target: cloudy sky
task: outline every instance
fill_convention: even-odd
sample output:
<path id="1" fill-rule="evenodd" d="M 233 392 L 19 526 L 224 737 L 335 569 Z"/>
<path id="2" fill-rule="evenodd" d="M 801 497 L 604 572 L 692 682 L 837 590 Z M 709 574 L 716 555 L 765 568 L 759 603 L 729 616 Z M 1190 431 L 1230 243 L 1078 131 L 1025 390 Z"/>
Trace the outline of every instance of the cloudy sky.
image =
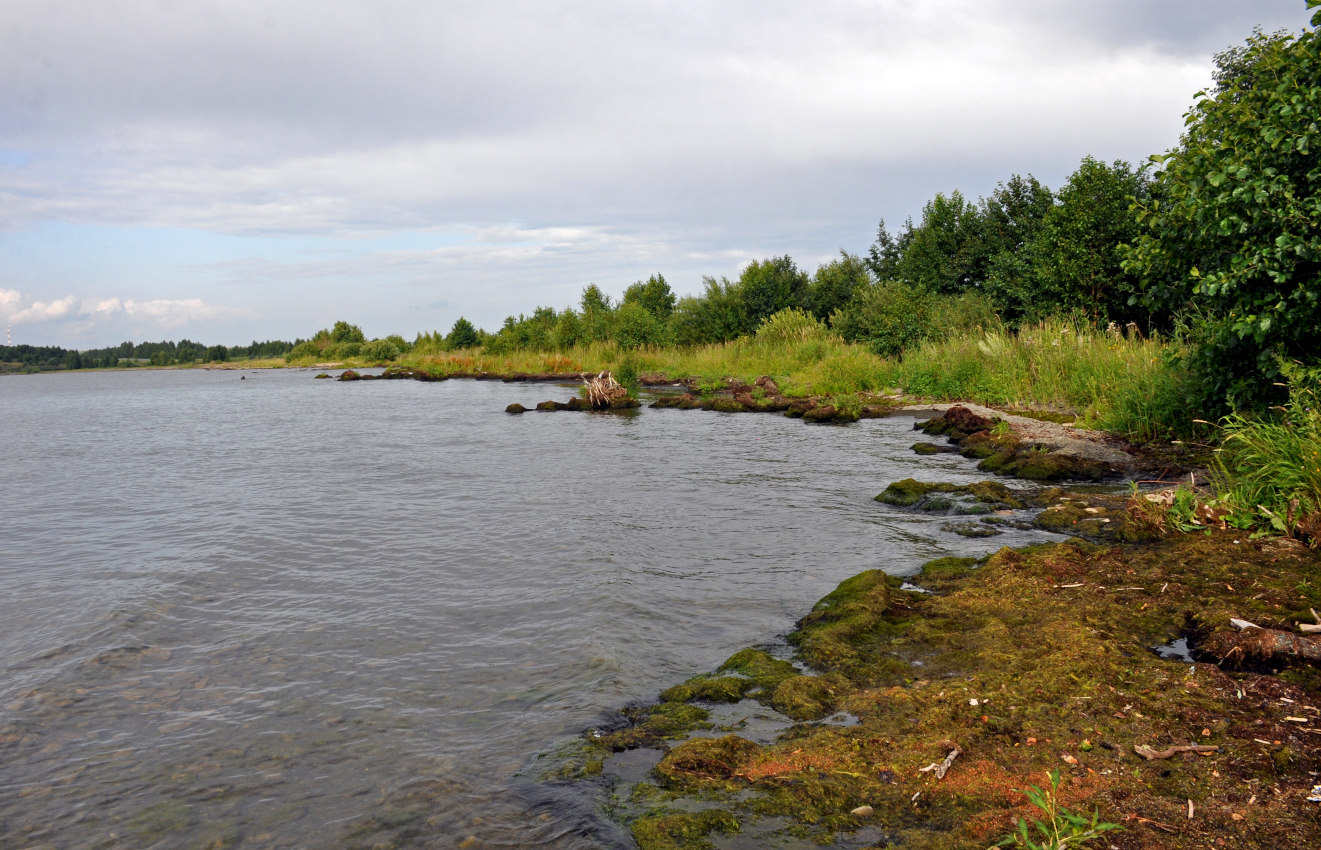
<path id="1" fill-rule="evenodd" d="M 461 314 L 493 330 L 507 314 L 573 304 L 589 281 L 616 295 L 631 282 L 660 271 L 680 294 L 699 292 L 703 275 L 734 276 L 750 259 L 788 253 L 809 271 L 843 250 L 865 252 L 881 218 L 897 226 L 938 191 L 984 195 L 1013 173 L 1032 173 L 1055 189 L 1086 155 L 1137 162 L 1175 145 L 1193 93 L 1210 83 L 1212 53 L 1243 41 L 1253 28 L 1299 30 L 1308 20 L 1304 0 L 877 0 L 643 2 L 465 0 L 6 0 L 0 7 L 0 321 L 12 326 L 13 342 L 81 347 L 184 336 L 216 345 L 307 335 L 343 317 L 373 336 L 448 328 Z"/>

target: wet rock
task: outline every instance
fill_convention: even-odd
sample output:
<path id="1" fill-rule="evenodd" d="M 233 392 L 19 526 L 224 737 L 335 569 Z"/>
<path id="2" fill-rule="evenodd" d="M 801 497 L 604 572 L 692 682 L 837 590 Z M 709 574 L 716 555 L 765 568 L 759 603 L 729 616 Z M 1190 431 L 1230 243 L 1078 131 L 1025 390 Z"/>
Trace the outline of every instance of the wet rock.
<path id="1" fill-rule="evenodd" d="M 917 442 L 910 447 L 916 454 L 926 456 L 938 454 L 955 454 L 959 452 L 958 448 L 954 446 L 941 446 L 936 444 L 925 442 Z"/>
<path id="2" fill-rule="evenodd" d="M 539 411 L 555 411 L 560 409 L 560 403 L 553 400 L 548 400 L 537 404 L 535 409 Z"/>
<path id="3" fill-rule="evenodd" d="M 959 441 L 974 433 L 991 430 L 995 424 L 992 420 L 978 415 L 961 405 L 955 405 L 947 410 L 942 416 L 917 424 L 915 427 L 931 435 L 947 435 L 951 440 Z"/>
<path id="4" fill-rule="evenodd" d="M 326 372 L 322 372 L 316 375 L 315 374 L 315 379 L 330 379 L 332 376 Z"/>
<path id="5" fill-rule="evenodd" d="M 517 402 L 506 406 L 505 412 L 511 414 L 520 414 L 526 412 L 527 408 Z"/>
<path id="6" fill-rule="evenodd" d="M 780 389 L 776 381 L 769 376 L 764 375 L 756 379 L 755 385 L 763 390 L 766 396 L 773 397 L 780 395 Z"/>
<path id="7" fill-rule="evenodd" d="M 359 373 L 351 369 L 347 369 L 340 374 L 338 380 L 343 381 L 354 381 L 361 380 L 363 376 Z"/>
<path id="8" fill-rule="evenodd" d="M 758 751 L 758 746 L 753 742 L 736 735 L 728 735 L 717 739 L 703 738 L 689 740 L 670 750 L 654 770 L 657 775 L 670 783 L 683 784 L 696 780 L 716 778 L 725 779 L 731 778 L 747 759 Z"/>

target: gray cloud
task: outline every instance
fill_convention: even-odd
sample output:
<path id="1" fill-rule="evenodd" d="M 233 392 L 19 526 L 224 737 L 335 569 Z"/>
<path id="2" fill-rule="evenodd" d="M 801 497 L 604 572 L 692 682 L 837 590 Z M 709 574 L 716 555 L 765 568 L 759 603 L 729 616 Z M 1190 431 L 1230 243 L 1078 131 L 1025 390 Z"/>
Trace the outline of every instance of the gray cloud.
<path id="1" fill-rule="evenodd" d="M 538 303 L 568 303 L 582 282 L 660 270 L 698 286 L 699 272 L 732 273 L 751 256 L 789 252 L 805 264 L 866 246 L 881 216 L 896 224 L 935 192 L 958 188 L 975 197 L 1015 172 L 1032 172 L 1056 186 L 1084 155 L 1137 160 L 1175 144 L 1192 93 L 1209 81 L 1210 55 L 1244 38 L 1254 26 L 1299 28 L 1308 18 L 1302 0 L 1125 0 L 1088 4 L 1043 0 L 828 0 L 816 3 L 537 2 L 196 2 L 9 0 L 0 11 L 0 238 L 18 246 L 41 223 L 275 237 L 318 235 L 345 239 L 346 257 L 299 262 L 256 254 L 244 265 L 199 255 L 172 286 L 138 301 L 187 299 L 191 288 L 223 277 L 280 287 L 315 277 L 348 306 L 354 281 L 435 287 L 462 310 L 454 281 L 486 280 L 482 321 Z M 356 249 L 352 238 L 400 230 L 467 234 L 468 243 L 433 253 Z M 121 297 L 109 272 L 88 283 L 84 298 Z M 521 228 L 522 242 L 491 236 L 503 227 Z M 49 304 L 69 293 L 33 290 L 32 297 Z"/>

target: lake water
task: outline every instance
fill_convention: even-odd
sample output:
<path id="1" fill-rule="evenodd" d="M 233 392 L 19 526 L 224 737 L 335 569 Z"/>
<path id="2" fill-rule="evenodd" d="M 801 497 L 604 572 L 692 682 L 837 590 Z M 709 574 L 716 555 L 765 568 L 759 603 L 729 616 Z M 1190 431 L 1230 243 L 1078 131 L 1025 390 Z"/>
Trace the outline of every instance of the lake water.
<path id="1" fill-rule="evenodd" d="M 572 396 L 568 387 L 464 381 L 338 383 L 299 370 L 125 372 L 0 378 L 0 846 L 17 848 L 514 847 L 583 848 L 631 846 L 626 833 L 603 816 L 595 786 L 538 782 L 536 760 L 617 708 L 715 666 L 744 646 L 773 644 L 838 581 L 872 567 L 902 574 L 941 554 L 977 554 L 1043 537 L 1030 531 L 971 541 L 941 529 L 945 519 L 913 516 L 872 501 L 888 483 L 908 476 L 964 483 L 985 478 L 959 456 L 917 457 L 911 416 L 819 427 L 777 416 L 643 409 L 634 415 L 502 412 L 506 404 Z"/>

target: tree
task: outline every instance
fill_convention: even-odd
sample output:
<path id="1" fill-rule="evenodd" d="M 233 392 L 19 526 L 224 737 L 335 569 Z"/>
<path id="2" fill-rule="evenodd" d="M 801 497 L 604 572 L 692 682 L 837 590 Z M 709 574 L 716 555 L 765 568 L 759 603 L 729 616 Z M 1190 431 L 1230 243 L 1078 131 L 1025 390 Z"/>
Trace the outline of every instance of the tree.
<path id="1" fill-rule="evenodd" d="M 789 307 L 803 307 L 808 286 L 808 276 L 799 270 L 790 256 L 784 256 L 751 262 L 742 272 L 738 285 L 738 290 L 747 319 L 747 332 L 754 331 L 763 321 L 779 311 Z"/>
<path id="2" fill-rule="evenodd" d="M 464 317 L 460 317 L 455 322 L 444 340 L 444 347 L 448 350 L 458 350 L 476 347 L 480 342 L 479 335 L 472 323 Z"/>
<path id="3" fill-rule="evenodd" d="M 333 343 L 362 343 L 366 341 L 363 332 L 358 326 L 342 321 L 337 321 L 330 332 L 330 338 Z"/>
<path id="4" fill-rule="evenodd" d="M 1138 290 L 1136 279 L 1122 268 L 1121 247 L 1138 236 L 1137 219 L 1130 210 L 1131 204 L 1147 202 L 1151 186 L 1144 167 L 1136 169 L 1120 159 L 1109 165 L 1087 156 L 1058 193 L 1058 203 L 1047 211 L 1029 244 L 1027 259 L 1030 264 L 1031 288 L 1024 310 L 1037 318 L 1051 313 L 1080 313 L 1098 324 L 1146 320 L 1140 304 L 1129 305 Z"/>
<path id="5" fill-rule="evenodd" d="M 674 339 L 679 345 L 696 345 L 730 340 L 754 331 L 756 326 L 750 327 L 738 286 L 725 278 L 717 279 L 708 276 L 703 279 L 705 289 L 702 295 L 682 297 L 678 302 L 670 323 Z"/>
<path id="6" fill-rule="evenodd" d="M 888 246 L 880 245 L 872 246 L 881 259 L 879 279 L 898 280 L 933 292 L 953 294 L 975 285 L 983 279 L 988 258 L 981 231 L 981 217 L 977 206 L 968 202 L 957 189 L 949 195 L 939 194 L 924 206 L 921 224 L 914 227 L 911 219 L 906 222 L 904 232 Z M 892 262 L 884 262 L 887 255 L 893 258 Z"/>
<path id="7" fill-rule="evenodd" d="M 660 322 L 668 320 L 674 309 L 676 302 L 676 296 L 662 275 L 657 274 L 650 277 L 646 282 L 638 281 L 626 288 L 623 298 L 623 304 L 638 303 Z"/>
<path id="8" fill-rule="evenodd" d="M 664 342 L 666 328 L 665 324 L 639 302 L 625 301 L 617 311 L 615 338 L 621 348 L 632 349 L 647 345 L 657 345 Z"/>
<path id="9" fill-rule="evenodd" d="M 820 321 L 827 321 L 831 315 L 848 304 L 859 288 L 871 282 L 868 266 L 861 258 L 841 251 L 838 259 L 818 267 L 808 287 L 805 299 L 805 309 Z"/>
<path id="10" fill-rule="evenodd" d="M 1208 411 L 1262 407 L 1282 398 L 1280 363 L 1291 359 L 1314 363 L 1321 348 L 1321 145 L 1316 122 L 1321 108 L 1321 15 L 1319 11 L 1301 36 L 1252 34 L 1243 48 L 1219 54 L 1218 88 L 1197 94 L 1179 147 L 1159 158 L 1153 198 L 1136 206 L 1143 232 L 1125 258 L 1126 268 L 1140 278 L 1147 307 L 1162 314 L 1182 313 L 1192 317 L 1194 347 L 1189 364 Z M 1308 8 L 1321 7 L 1321 0 L 1308 0 Z"/>

